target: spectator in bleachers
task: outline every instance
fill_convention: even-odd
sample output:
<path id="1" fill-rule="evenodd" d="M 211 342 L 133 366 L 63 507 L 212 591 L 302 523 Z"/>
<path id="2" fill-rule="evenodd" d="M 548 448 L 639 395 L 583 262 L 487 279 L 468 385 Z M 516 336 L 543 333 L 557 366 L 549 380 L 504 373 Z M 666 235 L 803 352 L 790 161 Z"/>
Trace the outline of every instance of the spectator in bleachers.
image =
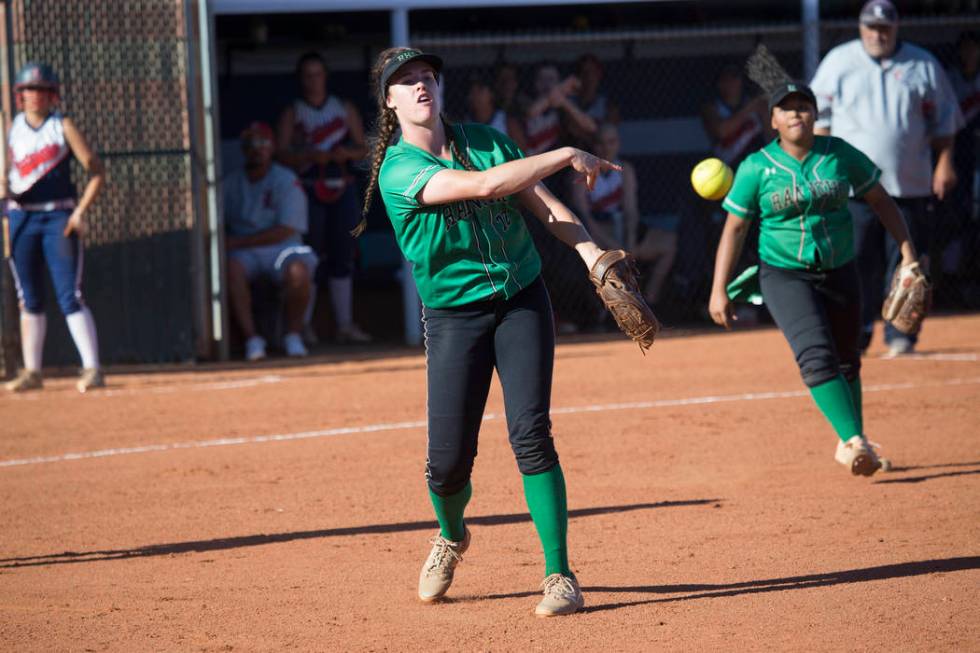
<path id="1" fill-rule="evenodd" d="M 734 64 L 722 66 L 715 77 L 712 95 L 702 104 L 700 113 L 702 125 L 714 155 L 734 168 L 750 153 L 762 147 L 768 139 L 768 105 L 765 96 L 752 97 L 746 91 L 744 79 L 740 67 Z M 712 271 L 710 257 L 705 255 L 720 237 L 724 216 L 717 202 L 708 202 L 688 191 L 681 201 L 681 212 L 684 218 L 678 226 L 679 251 L 674 277 L 679 295 L 689 298 L 688 306 L 695 306 L 709 291 Z M 749 236 L 750 241 L 744 249 L 744 255 L 750 265 L 757 256 L 757 230 L 752 230 Z M 757 318 L 757 307 L 740 304 L 740 318 L 747 323 Z"/>
<path id="2" fill-rule="evenodd" d="M 307 232 L 307 201 L 300 182 L 292 171 L 274 162 L 275 139 L 271 126 L 256 121 L 240 134 L 246 166 L 229 174 L 223 182 L 229 300 L 232 312 L 245 338 L 246 359 L 252 362 L 266 357 L 266 341 L 256 330 L 252 309 L 251 283 L 262 276 L 280 285 L 284 289 L 286 330 L 282 345 L 289 356 L 301 357 L 308 355 L 301 334 L 311 289 L 311 277 L 317 261 L 312 249 L 302 243 L 302 235 Z"/>
<path id="3" fill-rule="evenodd" d="M 957 40 L 957 59 L 947 71 L 964 117 L 965 127 L 957 133 L 954 149 L 954 166 L 959 183 L 953 190 L 951 199 L 945 203 L 943 216 L 951 236 L 950 241 L 943 254 L 943 272 L 957 276 L 976 260 L 972 255 L 980 245 L 980 199 L 976 195 L 980 174 L 976 152 L 980 142 L 980 36 L 975 32 L 963 32 Z"/>
<path id="4" fill-rule="evenodd" d="M 580 82 L 580 87 L 571 99 L 580 110 L 594 120 L 597 125 L 604 123 L 618 124 L 620 120 L 620 114 L 618 104 L 607 96 L 601 89 L 600 85 L 603 78 L 603 67 L 598 58 L 592 53 L 587 53 L 578 58 L 576 65 L 576 75 Z M 568 125 L 571 136 L 575 142 L 591 144 L 593 140 L 592 135 L 581 129 L 576 122 L 570 121 Z"/>
<path id="5" fill-rule="evenodd" d="M 643 291 L 648 303 L 655 304 L 659 301 L 662 288 L 672 266 L 677 248 L 677 216 L 641 216 L 638 204 L 636 174 L 633 166 L 619 157 L 621 142 L 618 127 L 610 123 L 601 123 L 590 149 L 599 156 L 622 166 L 622 171 L 611 170 L 600 174 L 590 192 L 583 184 L 572 184 L 571 194 L 573 207 L 599 246 L 606 250 L 624 248 L 631 252 L 640 264 L 651 264 Z"/>
<path id="6" fill-rule="evenodd" d="M 489 85 L 482 78 L 474 77 L 470 81 L 467 97 L 467 122 L 474 122 L 491 126 L 502 133 L 507 134 L 507 118 L 504 110 L 496 106 L 493 93 Z"/>
<path id="7" fill-rule="evenodd" d="M 732 64 L 724 67 L 717 76 L 715 85 L 716 95 L 703 105 L 701 112 L 702 122 L 711 143 L 714 154 L 734 169 L 750 153 L 765 145 L 767 138 L 766 121 L 767 101 L 764 95 L 749 97 L 745 91 L 742 73 L 738 66 Z"/>
<path id="8" fill-rule="evenodd" d="M 325 61 L 318 53 L 310 52 L 299 58 L 296 69 L 300 85 L 300 97 L 284 109 L 278 123 L 278 159 L 299 174 L 308 199 L 309 225 L 307 240 L 321 259 L 314 278 L 314 302 L 318 287 L 328 286 L 336 329 L 334 338 L 340 343 L 362 343 L 372 340 L 353 320 L 353 286 L 352 282 L 355 242 L 351 232 L 360 222 L 357 191 L 350 167 L 364 158 L 367 152 L 362 119 L 358 110 L 351 102 L 328 93 L 328 69 Z"/>
<path id="9" fill-rule="evenodd" d="M 527 155 L 533 155 L 559 147 L 567 138 L 563 132 L 563 121 L 573 124 L 584 134 L 594 134 L 596 130 L 596 121 L 580 110 L 569 97 L 580 89 L 581 84 L 577 77 L 571 75 L 562 81 L 557 67 L 549 63 L 543 63 L 537 67 L 535 75 L 535 95 L 523 118 L 523 125 L 509 125 L 516 133 L 511 135 Z"/>
<path id="10" fill-rule="evenodd" d="M 516 65 L 508 62 L 501 62 L 495 65 L 493 87 L 494 99 L 498 108 L 504 111 L 506 116 L 523 116 L 526 106 L 529 102 L 527 98 L 519 92 L 520 85 L 518 69 Z"/>

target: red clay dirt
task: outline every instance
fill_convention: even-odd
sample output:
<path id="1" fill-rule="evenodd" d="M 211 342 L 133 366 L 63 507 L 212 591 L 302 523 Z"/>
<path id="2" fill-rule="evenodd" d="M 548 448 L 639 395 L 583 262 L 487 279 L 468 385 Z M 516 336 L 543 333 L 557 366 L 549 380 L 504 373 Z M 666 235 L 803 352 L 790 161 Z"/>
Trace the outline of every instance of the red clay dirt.
<path id="1" fill-rule="evenodd" d="M 897 468 L 891 473 L 856 479 L 833 460 L 835 437 L 806 394 L 786 343 L 774 329 L 662 338 L 645 358 L 626 340 L 559 345 L 556 365 L 553 428 L 569 487 L 571 563 L 584 587 L 588 610 L 572 617 L 541 621 L 532 615 L 544 566 L 507 439 L 499 386 L 491 392 L 468 514 L 474 540 L 446 603 L 426 606 L 415 598 L 417 575 L 436 527 L 425 489 L 425 358 L 418 352 L 355 362 L 312 361 L 304 366 L 276 364 L 109 376 L 109 390 L 80 397 L 68 378 L 51 380 L 40 394 L 0 397 L 0 649 L 11 651 L 374 651 L 632 650 L 980 650 L 980 316 L 929 319 L 920 356 L 886 361 L 878 344 L 864 364 L 866 429 Z"/>

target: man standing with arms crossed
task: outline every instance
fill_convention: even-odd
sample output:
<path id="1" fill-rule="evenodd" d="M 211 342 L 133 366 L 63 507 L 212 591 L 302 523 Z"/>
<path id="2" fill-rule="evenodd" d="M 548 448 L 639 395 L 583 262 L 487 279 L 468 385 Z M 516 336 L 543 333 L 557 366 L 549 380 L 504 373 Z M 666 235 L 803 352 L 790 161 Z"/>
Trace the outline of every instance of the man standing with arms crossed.
<path id="1" fill-rule="evenodd" d="M 949 81 L 939 62 L 926 50 L 898 39 L 898 12 L 889 0 L 869 0 L 862 8 L 859 20 L 860 38 L 832 49 L 822 61 L 811 84 L 820 106 L 816 133 L 841 137 L 866 154 L 882 170 L 881 183 L 902 210 L 926 270 L 932 225 L 926 209 L 933 196 L 942 201 L 957 183 L 953 165 L 953 144 L 956 131 L 962 127 L 963 119 Z M 875 285 L 876 276 L 885 266 L 885 284 L 889 283 L 901 255 L 867 203 L 854 199 L 850 203 L 855 232 L 855 247 L 862 288 L 862 352 L 870 344 L 875 318 L 880 308 L 880 288 Z M 892 356 L 913 352 L 918 337 L 901 333 L 886 322 L 885 341 Z"/>

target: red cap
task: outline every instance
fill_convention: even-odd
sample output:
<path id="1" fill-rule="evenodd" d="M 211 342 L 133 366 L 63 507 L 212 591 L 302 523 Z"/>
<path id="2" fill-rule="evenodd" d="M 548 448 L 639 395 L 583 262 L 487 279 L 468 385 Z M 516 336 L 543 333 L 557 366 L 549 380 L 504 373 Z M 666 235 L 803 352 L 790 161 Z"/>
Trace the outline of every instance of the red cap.
<path id="1" fill-rule="evenodd" d="M 250 141 L 254 140 L 259 141 L 264 140 L 273 145 L 275 141 L 275 136 L 273 131 L 269 124 L 259 121 L 255 121 L 251 123 L 241 132 L 240 137 L 244 147 Z"/>

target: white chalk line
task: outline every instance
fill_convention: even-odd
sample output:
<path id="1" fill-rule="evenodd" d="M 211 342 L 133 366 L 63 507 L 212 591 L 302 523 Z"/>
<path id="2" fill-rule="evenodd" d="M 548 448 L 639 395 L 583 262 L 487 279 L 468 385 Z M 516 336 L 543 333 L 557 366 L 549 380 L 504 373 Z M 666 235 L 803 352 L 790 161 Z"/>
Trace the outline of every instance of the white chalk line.
<path id="1" fill-rule="evenodd" d="M 895 356 L 883 355 L 880 360 L 893 361 L 906 361 L 910 360 L 923 361 L 969 362 L 975 362 L 980 361 L 980 356 L 976 353 L 914 353 Z"/>
<path id="2" fill-rule="evenodd" d="M 181 392 L 214 391 L 231 390 L 278 383 L 284 381 L 283 377 L 276 375 L 265 375 L 257 377 L 238 380 L 188 384 L 174 381 L 167 385 L 114 389 L 102 389 L 83 395 L 86 399 L 105 397 L 128 396 L 150 394 L 171 394 Z M 10 395 L 9 399 L 24 401 L 37 401 L 43 398 L 39 393 L 26 393 Z M 73 392 L 70 396 L 83 396 Z"/>
<path id="3" fill-rule="evenodd" d="M 211 439 L 176 443 L 155 444 L 7 460 L 0 461 L 0 468 L 61 462 L 126 455 L 189 449 L 288 441 L 424 428 L 428 423 L 424 420 L 416 420 L 280 434 Z M 613 403 L 553 408 L 550 414 L 573 414 L 688 406 L 732 402 L 737 402 L 806 397 L 810 393 L 805 390 L 749 393 L 695 397 L 636 402 Z M 932 383 L 907 382 L 903 383 L 870 385 L 863 388 L 864 393 L 980 384 L 980 377 L 951 379 Z M 486 413 L 482 421 L 494 421 L 503 419 L 504 415 L 497 413 Z"/>

